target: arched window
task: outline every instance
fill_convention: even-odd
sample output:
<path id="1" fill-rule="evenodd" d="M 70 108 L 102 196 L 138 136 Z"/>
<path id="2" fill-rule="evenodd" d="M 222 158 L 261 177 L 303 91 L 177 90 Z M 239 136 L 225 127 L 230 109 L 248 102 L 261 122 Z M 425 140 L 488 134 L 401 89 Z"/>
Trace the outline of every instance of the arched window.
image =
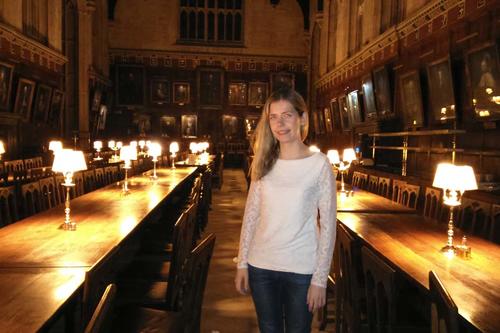
<path id="1" fill-rule="evenodd" d="M 193 42 L 196 44 L 215 44 L 219 46 L 230 45 L 243 45 L 243 0 L 180 0 L 179 23 L 179 41 L 188 43 Z"/>

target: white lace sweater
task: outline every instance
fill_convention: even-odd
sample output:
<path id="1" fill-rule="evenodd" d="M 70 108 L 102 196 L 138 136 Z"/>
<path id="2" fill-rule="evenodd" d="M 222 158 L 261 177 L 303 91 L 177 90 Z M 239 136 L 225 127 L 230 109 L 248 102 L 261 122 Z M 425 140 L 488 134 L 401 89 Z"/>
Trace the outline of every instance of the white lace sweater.
<path id="1" fill-rule="evenodd" d="M 304 274 L 313 274 L 311 284 L 326 287 L 334 247 L 336 232 L 336 185 L 330 163 L 324 154 L 316 153 L 306 158 L 294 160 L 284 160 L 278 159 L 270 172 L 258 181 L 252 182 L 247 199 L 240 239 L 238 262 L 238 268 L 246 268 L 248 263 L 258 268 Z M 320 218 L 318 224 L 318 209 Z"/>

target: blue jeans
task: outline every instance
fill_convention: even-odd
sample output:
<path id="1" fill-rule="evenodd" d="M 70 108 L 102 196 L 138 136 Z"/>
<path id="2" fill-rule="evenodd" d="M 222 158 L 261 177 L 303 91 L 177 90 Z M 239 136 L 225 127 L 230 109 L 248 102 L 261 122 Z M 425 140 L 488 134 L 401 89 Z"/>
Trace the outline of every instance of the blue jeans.
<path id="1" fill-rule="evenodd" d="M 308 311 L 307 300 L 307 295 L 312 275 L 310 274 L 301 274 L 261 269 L 250 265 L 248 266 L 249 278 L 249 283 L 258 318 L 259 326 L 261 333 L 307 333 L 311 332 L 312 313 Z"/>

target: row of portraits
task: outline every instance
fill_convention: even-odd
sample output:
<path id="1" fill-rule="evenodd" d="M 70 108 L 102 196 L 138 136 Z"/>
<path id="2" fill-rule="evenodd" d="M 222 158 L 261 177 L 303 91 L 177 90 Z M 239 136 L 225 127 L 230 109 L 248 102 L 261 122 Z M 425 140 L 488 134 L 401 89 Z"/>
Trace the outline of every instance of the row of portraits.
<path id="1" fill-rule="evenodd" d="M 429 125 L 442 124 L 456 119 L 456 98 L 454 88 L 453 72 L 451 68 L 450 57 L 431 62 L 426 67 L 426 71 L 428 98 L 428 112 L 424 113 L 424 106 L 422 89 L 419 72 L 415 70 L 399 75 L 397 84 L 401 108 L 401 115 L 405 128 L 416 128 L 425 126 L 426 117 Z M 333 132 L 333 128 L 348 130 L 365 121 L 391 118 L 395 116 L 388 72 L 386 67 L 381 67 L 362 77 L 361 88 L 331 100 L 330 107 L 312 114 L 313 124 L 317 134 Z M 471 92 L 471 105 L 473 106 L 475 118 L 481 120 L 495 120 L 500 119 L 500 95 L 499 90 L 500 74 L 497 47 L 492 44 L 467 52 L 465 70 Z"/>
<path id="2" fill-rule="evenodd" d="M 0 110 L 7 112 L 11 111 L 20 115 L 24 121 L 32 121 L 36 123 L 47 123 L 53 128 L 58 129 L 60 125 L 62 110 L 64 106 L 64 93 L 59 90 L 23 77 L 19 78 L 15 92 L 14 108 L 11 108 L 11 95 L 13 79 L 14 66 L 0 61 Z"/>
<path id="3" fill-rule="evenodd" d="M 117 106 L 145 105 L 144 88 L 145 76 L 143 67 L 127 65 L 117 67 Z M 150 95 L 147 103 L 159 105 L 170 103 L 183 105 L 192 103 L 192 88 L 190 82 L 183 81 L 171 82 L 165 77 L 154 77 L 149 80 Z M 220 69 L 199 69 L 197 77 L 198 104 L 202 107 L 221 107 L 225 100 L 224 91 L 224 72 Z M 269 94 L 269 82 L 247 82 L 242 81 L 230 81 L 227 86 L 227 101 L 228 105 L 255 106 L 260 106 L 264 104 Z M 283 73 L 272 73 L 270 79 L 271 91 L 284 87 L 294 88 L 294 75 L 290 73 Z"/>

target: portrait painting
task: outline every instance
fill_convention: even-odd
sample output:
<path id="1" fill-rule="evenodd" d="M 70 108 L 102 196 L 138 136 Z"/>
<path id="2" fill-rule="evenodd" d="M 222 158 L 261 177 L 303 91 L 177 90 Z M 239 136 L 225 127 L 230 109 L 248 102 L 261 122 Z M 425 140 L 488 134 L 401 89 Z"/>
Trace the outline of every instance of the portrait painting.
<path id="1" fill-rule="evenodd" d="M 419 76 L 418 71 L 412 71 L 405 74 L 400 77 L 400 93 L 403 116 L 403 121 L 406 128 L 415 127 L 419 127 L 424 126 L 423 109 Z"/>
<path id="2" fill-rule="evenodd" d="M 91 111 L 97 112 L 101 103 L 102 96 L 102 92 L 101 89 L 96 87 L 93 92 L 93 94 L 91 102 Z"/>
<path id="3" fill-rule="evenodd" d="M 197 116 L 195 115 L 182 115 L 181 120 L 181 129 L 182 137 L 187 138 L 193 138 L 197 137 Z"/>
<path id="4" fill-rule="evenodd" d="M 47 122 L 50 127 L 58 130 L 61 126 L 61 117 L 63 113 L 64 103 L 64 93 L 58 89 L 54 89 L 49 111 L 48 116 Z"/>
<path id="5" fill-rule="evenodd" d="M 29 121 L 31 116 L 31 109 L 35 88 L 35 82 L 24 78 L 20 78 L 18 84 L 14 110 L 16 114 L 20 114 L 24 120 Z"/>
<path id="6" fill-rule="evenodd" d="M 377 112 L 374 94 L 373 83 L 371 74 L 369 73 L 362 78 L 362 82 L 363 100 L 364 104 L 365 118 L 368 121 L 377 119 Z"/>
<path id="7" fill-rule="evenodd" d="M 176 136 L 176 118 L 173 116 L 161 116 L 160 119 L 160 128 L 161 136 L 164 137 L 171 137 L 169 138 Z"/>
<path id="8" fill-rule="evenodd" d="M 394 115 L 392 107 L 392 102 L 390 85 L 388 72 L 386 67 L 384 66 L 374 70 L 373 75 L 374 92 L 377 112 L 378 117 L 382 118 L 386 118 Z"/>
<path id="9" fill-rule="evenodd" d="M 333 98 L 330 102 L 330 111 L 332 118 L 332 127 L 335 129 L 342 129 L 342 127 L 340 117 L 341 117 L 339 107 L 339 103 L 337 98 Z"/>
<path id="10" fill-rule="evenodd" d="M 325 107 L 323 110 L 325 125 L 326 133 L 328 133 L 328 134 L 333 132 L 333 119 L 332 114 L 330 108 Z"/>
<path id="11" fill-rule="evenodd" d="M 347 100 L 347 104 L 349 111 L 349 115 L 351 122 L 351 126 L 357 125 L 363 121 L 360 108 L 359 101 L 358 91 L 356 90 L 349 93 L 348 92 Z"/>
<path id="12" fill-rule="evenodd" d="M 339 110 L 342 129 L 344 131 L 350 130 L 351 129 L 351 125 L 348 107 L 347 106 L 347 100 L 345 95 L 344 95 L 340 97 L 339 96 L 338 103 Z"/>
<path id="13" fill-rule="evenodd" d="M 151 133 L 152 126 L 151 121 L 151 115 L 149 114 L 144 113 L 140 112 L 134 112 L 133 114 L 132 123 L 136 126 L 137 132 L 140 136 L 144 136 L 150 133 Z"/>
<path id="14" fill-rule="evenodd" d="M 272 73 L 271 76 L 271 90 L 274 91 L 278 90 L 278 89 L 286 87 L 286 88 L 290 88 L 294 89 L 295 86 L 294 81 L 294 75 L 290 73 Z"/>
<path id="15" fill-rule="evenodd" d="M 151 92 L 150 97 L 150 103 L 160 105 L 168 103 L 170 100 L 170 89 L 169 82 L 165 79 L 156 78 L 151 80 L 150 85 Z"/>
<path id="16" fill-rule="evenodd" d="M 324 114 L 323 110 L 319 109 L 317 109 L 317 113 L 319 126 L 318 131 L 319 129 L 319 134 L 324 134 L 325 132 L 325 125 Z"/>
<path id="17" fill-rule="evenodd" d="M 37 88 L 35 100 L 33 108 L 33 118 L 34 122 L 45 122 L 48 115 L 48 111 L 49 111 L 52 92 L 52 88 L 43 84 L 38 84 Z"/>
<path id="18" fill-rule="evenodd" d="M 499 102 L 500 90 L 500 71 L 497 47 L 492 44 L 481 48 L 472 50 L 466 55 L 467 68 L 467 72 L 470 84 L 472 88 L 472 104 L 474 108 L 476 119 L 483 119 L 487 120 L 496 119 L 500 119 L 500 106 Z"/>
<path id="19" fill-rule="evenodd" d="M 443 123 L 451 119 L 455 119 L 455 102 L 452 76 L 449 57 L 429 64 L 427 67 L 427 76 L 429 87 L 430 104 L 431 110 L 429 117 L 429 121 L 435 123 Z"/>
<path id="20" fill-rule="evenodd" d="M 117 106 L 139 106 L 144 104 L 144 68 L 141 66 L 124 65 L 117 67 L 116 81 L 117 83 Z"/>
<path id="21" fill-rule="evenodd" d="M 264 105 L 266 100 L 268 96 L 268 84 L 264 82 L 250 82 L 249 85 L 249 94 L 248 105 L 255 106 L 260 106 Z"/>
<path id="22" fill-rule="evenodd" d="M 233 105 L 246 105 L 247 103 L 247 84 L 243 82 L 231 82 L 228 86 L 228 104 Z"/>
<path id="23" fill-rule="evenodd" d="M 200 107 L 211 108 L 218 108 L 222 107 L 223 95 L 223 74 L 222 69 L 213 68 L 207 69 L 208 68 L 203 68 L 198 70 L 198 91 L 199 103 Z"/>
<path id="24" fill-rule="evenodd" d="M 312 121 L 314 132 L 316 135 L 320 134 L 319 121 L 317 112 L 312 112 Z"/>
<path id="25" fill-rule="evenodd" d="M 256 128 L 259 121 L 259 116 L 255 115 L 250 115 L 245 118 L 245 127 L 246 135 L 248 138 L 252 136 L 255 131 Z"/>
<path id="26" fill-rule="evenodd" d="M 13 66 L 3 62 L 0 62 L 0 110 L 8 111 L 9 107 L 11 89 L 13 72 Z"/>
<path id="27" fill-rule="evenodd" d="M 225 138 L 234 138 L 238 137 L 238 119 L 236 116 L 228 115 L 223 115 L 222 118 L 222 122 L 223 134 Z"/>
<path id="28" fill-rule="evenodd" d="M 97 124 L 96 126 L 98 131 L 103 131 L 105 130 L 107 117 L 108 110 L 107 106 L 103 104 L 104 105 L 100 105 L 99 111 L 98 113 Z"/>
<path id="29" fill-rule="evenodd" d="M 173 103 L 181 105 L 189 104 L 190 102 L 190 84 L 185 82 L 174 82 L 173 85 Z"/>

